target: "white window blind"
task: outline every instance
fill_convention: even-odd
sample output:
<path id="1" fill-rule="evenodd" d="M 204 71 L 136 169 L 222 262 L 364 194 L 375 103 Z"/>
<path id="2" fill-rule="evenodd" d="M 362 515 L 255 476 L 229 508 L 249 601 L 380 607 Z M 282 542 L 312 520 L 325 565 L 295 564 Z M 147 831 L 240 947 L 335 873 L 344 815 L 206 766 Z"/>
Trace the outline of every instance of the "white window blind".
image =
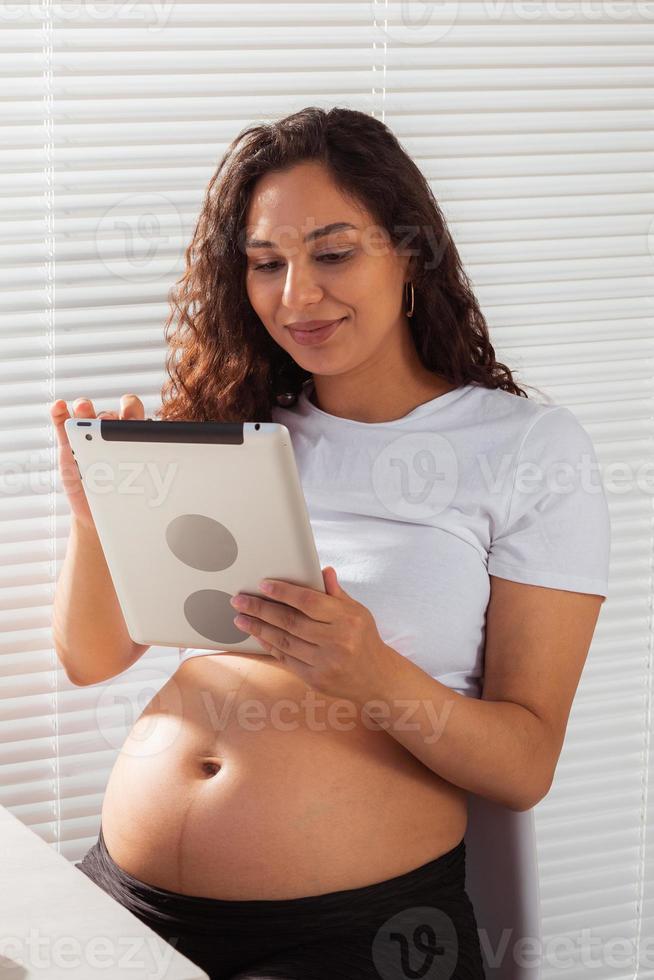
<path id="1" fill-rule="evenodd" d="M 554 786 L 536 811 L 543 915 L 544 977 L 646 980 L 654 977 L 654 790 L 650 790 L 654 556 L 653 121 L 654 6 L 635 2 L 530 4 L 337 2 L 35 4 L 19 0 L 3 8 L 0 29 L 5 94 L 1 111 L 2 389 L 0 732 L 0 802 L 74 862 L 96 841 L 104 788 L 122 741 L 149 699 L 177 667 L 178 651 L 153 647 L 132 669 L 104 684 L 78 689 L 68 682 L 51 645 L 52 601 L 70 526 L 48 407 L 56 398 L 91 397 L 97 410 L 116 407 L 121 393 L 136 392 L 151 416 L 158 405 L 165 357 L 163 330 L 169 289 L 178 277 L 207 183 L 229 141 L 243 128 L 311 105 L 344 105 L 376 115 L 390 126 L 431 182 L 488 321 L 497 354 L 524 381 L 573 410 L 594 438 L 612 516 L 611 596 L 606 600 L 575 702 Z"/>

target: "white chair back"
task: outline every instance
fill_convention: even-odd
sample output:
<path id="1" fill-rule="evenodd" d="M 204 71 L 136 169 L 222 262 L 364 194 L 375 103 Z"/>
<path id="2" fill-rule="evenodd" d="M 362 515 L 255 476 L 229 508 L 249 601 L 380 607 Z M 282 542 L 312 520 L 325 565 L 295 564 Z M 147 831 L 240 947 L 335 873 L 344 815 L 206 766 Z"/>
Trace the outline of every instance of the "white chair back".
<path id="1" fill-rule="evenodd" d="M 534 810 L 516 812 L 473 793 L 468 793 L 468 824 L 464 839 L 466 847 L 466 889 L 474 907 L 487 980 L 541 980 L 540 955 L 542 948 L 540 896 Z"/>

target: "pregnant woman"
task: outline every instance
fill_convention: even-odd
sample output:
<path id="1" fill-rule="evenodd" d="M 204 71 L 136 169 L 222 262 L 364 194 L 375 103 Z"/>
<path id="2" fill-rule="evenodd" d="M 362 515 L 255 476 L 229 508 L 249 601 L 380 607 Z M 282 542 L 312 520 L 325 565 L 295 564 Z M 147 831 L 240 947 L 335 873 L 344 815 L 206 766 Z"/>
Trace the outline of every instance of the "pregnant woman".
<path id="1" fill-rule="evenodd" d="M 385 124 L 359 111 L 309 108 L 276 122 L 247 129 L 234 141 L 211 179 L 167 326 L 176 317 L 159 417 L 166 420 L 279 421 L 289 428 L 323 571 L 325 594 L 276 580 L 269 597 L 234 603 L 239 628 L 258 639 L 261 655 L 183 649 L 179 667 L 138 718 L 114 765 L 104 797 L 99 838 L 78 867 L 214 978 L 320 980 L 484 977 L 477 923 L 465 886 L 466 802 L 470 791 L 517 811 L 533 807 L 550 789 L 574 696 L 608 584 L 609 513 L 601 481 L 578 477 L 581 460 L 596 464 L 591 438 L 567 407 L 530 400 L 495 356 L 485 323 L 428 183 Z M 73 513 L 70 543 L 56 592 L 53 627 L 58 656 L 73 684 L 97 684 L 128 670 L 147 649 L 129 638 L 65 436 L 66 402 L 55 402 L 51 409 L 60 444 L 60 466 Z M 120 418 L 144 418 L 141 399 L 123 395 Z M 93 403 L 77 399 L 76 416 L 94 417 Z"/>

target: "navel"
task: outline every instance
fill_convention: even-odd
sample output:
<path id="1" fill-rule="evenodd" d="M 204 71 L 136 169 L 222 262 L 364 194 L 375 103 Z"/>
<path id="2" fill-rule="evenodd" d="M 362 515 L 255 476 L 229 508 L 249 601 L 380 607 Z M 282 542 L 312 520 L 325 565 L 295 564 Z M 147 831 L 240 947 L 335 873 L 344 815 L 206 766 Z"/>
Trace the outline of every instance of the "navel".
<path id="1" fill-rule="evenodd" d="M 208 778 L 214 776 L 220 771 L 222 767 L 220 762 L 216 760 L 206 760 L 201 762 L 201 767 L 202 775 Z"/>

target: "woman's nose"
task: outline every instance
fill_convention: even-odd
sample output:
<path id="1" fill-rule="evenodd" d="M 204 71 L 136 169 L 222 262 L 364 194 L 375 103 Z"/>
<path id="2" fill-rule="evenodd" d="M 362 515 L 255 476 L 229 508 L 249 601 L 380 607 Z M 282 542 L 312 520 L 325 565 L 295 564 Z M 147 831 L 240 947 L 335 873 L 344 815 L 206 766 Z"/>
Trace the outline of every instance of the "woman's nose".
<path id="1" fill-rule="evenodd" d="M 294 308 L 297 304 L 301 306 L 309 302 L 313 302 L 320 299 L 322 295 L 322 289 L 319 283 L 316 271 L 309 268 L 296 266 L 292 269 L 290 264 L 287 268 L 283 289 L 283 302 L 290 308 Z"/>

